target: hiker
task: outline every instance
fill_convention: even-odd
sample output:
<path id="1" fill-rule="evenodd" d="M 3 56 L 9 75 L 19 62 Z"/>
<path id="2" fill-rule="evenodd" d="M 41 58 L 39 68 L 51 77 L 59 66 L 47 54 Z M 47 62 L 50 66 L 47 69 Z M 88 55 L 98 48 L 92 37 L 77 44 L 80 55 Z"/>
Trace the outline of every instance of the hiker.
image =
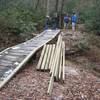
<path id="1" fill-rule="evenodd" d="M 49 28 L 50 16 L 46 16 L 45 25 L 45 30 L 47 30 Z"/>
<path id="2" fill-rule="evenodd" d="M 76 13 L 72 13 L 74 14 L 71 16 L 72 28 L 73 34 L 75 32 L 76 28 L 77 18 Z"/>
<path id="3" fill-rule="evenodd" d="M 59 28 L 59 17 L 56 13 L 52 18 L 52 29 L 56 29 Z"/>
<path id="4" fill-rule="evenodd" d="M 69 17 L 69 15 L 67 14 L 65 14 L 64 17 L 63 21 L 64 19 L 64 29 L 68 29 Z"/>

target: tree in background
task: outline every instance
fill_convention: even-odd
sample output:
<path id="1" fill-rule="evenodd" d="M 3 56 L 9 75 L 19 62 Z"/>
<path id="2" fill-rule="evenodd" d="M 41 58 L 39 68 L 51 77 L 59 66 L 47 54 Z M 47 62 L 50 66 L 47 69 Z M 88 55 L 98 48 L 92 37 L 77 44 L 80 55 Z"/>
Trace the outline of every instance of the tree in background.
<path id="1" fill-rule="evenodd" d="M 87 15 L 91 15 L 89 16 L 89 20 L 88 18 L 85 22 L 87 30 L 97 34 L 100 35 L 100 7 L 99 3 L 100 5 L 100 0 L 95 0 L 94 5 L 94 6 L 89 9 L 91 10 L 89 10 Z"/>

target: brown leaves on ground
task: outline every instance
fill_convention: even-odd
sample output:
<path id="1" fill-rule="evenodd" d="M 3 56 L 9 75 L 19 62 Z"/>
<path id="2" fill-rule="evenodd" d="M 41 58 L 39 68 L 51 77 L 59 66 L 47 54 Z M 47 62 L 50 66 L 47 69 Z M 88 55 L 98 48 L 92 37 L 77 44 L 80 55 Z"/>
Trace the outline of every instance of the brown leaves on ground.
<path id="1" fill-rule="evenodd" d="M 100 100 L 100 78 L 94 75 L 90 72 L 84 69 L 85 65 L 86 64 L 82 65 L 82 66 L 69 61 L 66 62 L 66 68 L 65 72 L 66 76 L 65 81 L 64 83 L 58 82 L 54 82 L 54 87 L 53 91 L 52 96 L 49 96 L 47 93 L 48 84 L 50 79 L 50 76 L 48 72 L 42 72 L 36 71 L 37 62 L 36 60 L 36 63 L 32 63 L 25 65 L 23 70 L 22 68 L 21 71 L 16 74 L 13 79 L 11 79 L 9 83 L 0 91 L 0 100 Z"/>

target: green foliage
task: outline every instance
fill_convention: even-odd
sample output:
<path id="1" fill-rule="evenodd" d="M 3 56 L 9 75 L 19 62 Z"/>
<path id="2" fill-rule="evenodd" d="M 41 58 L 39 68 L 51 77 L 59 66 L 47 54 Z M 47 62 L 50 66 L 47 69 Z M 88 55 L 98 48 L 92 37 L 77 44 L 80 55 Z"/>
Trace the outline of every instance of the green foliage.
<path id="1" fill-rule="evenodd" d="M 76 11 L 77 15 L 78 13 L 79 21 L 78 19 L 79 23 L 85 23 L 86 30 L 89 31 L 93 32 L 94 33 L 100 34 L 100 0 L 67 0 L 66 4 L 64 8 L 65 12 L 70 13 L 68 14 L 72 14 L 73 11 Z"/>
<path id="2" fill-rule="evenodd" d="M 78 51 L 83 52 L 85 52 L 89 50 L 90 49 L 87 39 L 82 39 L 77 43 L 76 43 L 74 47 L 78 49 Z"/>
<path id="3" fill-rule="evenodd" d="M 29 2 L 26 0 L 28 2 L 22 2 L 22 0 L 15 1 L 15 0 L 11 2 L 10 0 L 5 8 L 3 7 L 1 8 L 0 19 L 0 28 L 3 27 L 3 30 L 8 29 L 9 31 L 10 32 L 18 34 L 23 33 L 31 33 L 36 31 L 38 26 L 43 26 L 45 13 L 44 9 L 39 9 L 35 10 L 34 7 L 28 5 Z"/>
<path id="4" fill-rule="evenodd" d="M 80 42 L 77 46 L 79 50 L 79 51 L 83 52 L 87 52 L 85 51 L 89 50 L 89 48 L 87 44 L 82 42 Z"/>
<path id="5" fill-rule="evenodd" d="M 65 5 L 64 10 L 66 12 L 71 14 L 73 11 L 73 9 L 74 11 L 77 4 L 77 2 L 80 0 L 68 0 Z"/>
<path id="6" fill-rule="evenodd" d="M 98 0 L 94 2 L 94 6 L 89 9 L 86 11 L 88 13 L 86 14 L 87 16 L 86 15 L 87 19 L 85 17 L 85 25 L 87 30 L 97 34 L 100 34 L 100 5 L 99 7 L 100 1 Z"/>

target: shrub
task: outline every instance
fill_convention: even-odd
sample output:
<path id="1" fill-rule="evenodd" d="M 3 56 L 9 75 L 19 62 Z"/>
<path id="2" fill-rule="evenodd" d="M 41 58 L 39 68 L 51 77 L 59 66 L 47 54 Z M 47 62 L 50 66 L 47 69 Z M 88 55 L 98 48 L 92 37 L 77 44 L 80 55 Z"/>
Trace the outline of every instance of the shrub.
<path id="1" fill-rule="evenodd" d="M 25 32 L 25 34 L 29 33 L 36 32 L 37 28 L 38 27 L 42 26 L 41 28 L 43 27 L 44 19 L 45 12 L 44 9 L 40 9 L 34 10 L 34 8 L 33 7 L 27 6 L 22 2 L 23 3 L 17 2 L 22 0 L 20 0 L 16 1 L 16 5 L 14 0 L 14 2 L 12 1 L 11 3 L 10 0 L 7 6 L 7 9 L 3 7 L 2 11 L 1 9 L 0 18 L 0 27 L 2 30 L 6 30 L 6 28 L 9 32 L 17 34 L 21 34 L 19 33 L 24 34 Z M 44 13 L 41 13 L 42 12 Z"/>

